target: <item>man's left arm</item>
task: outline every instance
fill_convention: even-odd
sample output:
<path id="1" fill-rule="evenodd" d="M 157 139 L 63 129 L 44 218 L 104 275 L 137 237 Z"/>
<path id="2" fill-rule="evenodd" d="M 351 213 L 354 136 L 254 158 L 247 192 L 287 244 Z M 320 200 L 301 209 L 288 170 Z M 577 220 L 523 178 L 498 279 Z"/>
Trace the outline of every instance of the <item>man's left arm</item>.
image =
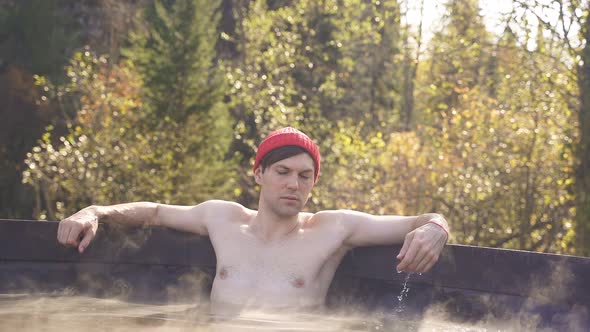
<path id="1" fill-rule="evenodd" d="M 423 214 L 418 216 L 398 216 L 388 215 L 378 216 L 356 211 L 346 210 L 332 211 L 334 217 L 340 220 L 347 232 L 344 244 L 351 247 L 379 245 L 404 244 L 397 257 L 400 261 L 397 267 L 397 271 L 414 272 L 426 272 L 436 263 L 448 239 L 449 231 L 448 223 L 442 215 L 434 213 Z"/>

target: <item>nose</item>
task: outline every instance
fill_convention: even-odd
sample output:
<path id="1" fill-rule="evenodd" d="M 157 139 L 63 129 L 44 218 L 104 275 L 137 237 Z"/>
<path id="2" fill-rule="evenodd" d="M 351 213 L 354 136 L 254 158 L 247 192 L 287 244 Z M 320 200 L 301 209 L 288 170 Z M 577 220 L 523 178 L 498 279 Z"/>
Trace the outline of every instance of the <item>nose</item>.
<path id="1" fill-rule="evenodd" d="M 288 189 L 297 190 L 299 186 L 299 182 L 298 175 L 296 174 L 293 176 L 288 177 L 287 186 Z"/>

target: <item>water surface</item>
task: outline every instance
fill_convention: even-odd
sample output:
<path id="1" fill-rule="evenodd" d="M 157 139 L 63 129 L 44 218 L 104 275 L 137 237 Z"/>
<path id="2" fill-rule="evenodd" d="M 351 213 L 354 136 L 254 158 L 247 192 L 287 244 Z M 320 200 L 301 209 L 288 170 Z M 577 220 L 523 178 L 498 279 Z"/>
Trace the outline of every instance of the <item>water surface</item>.
<path id="1" fill-rule="evenodd" d="M 161 332 L 184 331 L 361 331 L 514 331 L 522 328 L 507 322 L 503 325 L 453 323 L 431 315 L 419 321 L 409 319 L 399 312 L 364 312 L 348 309 L 309 313 L 285 312 L 250 312 L 234 319 L 222 319 L 208 314 L 207 306 L 188 303 L 170 304 L 146 304 L 134 303 L 116 299 L 102 299 L 76 295 L 50 294 L 0 294 L 0 331 L 71 331 L 78 330 L 86 332 L 103 331 L 113 332 L 122 331 L 157 331 Z"/>

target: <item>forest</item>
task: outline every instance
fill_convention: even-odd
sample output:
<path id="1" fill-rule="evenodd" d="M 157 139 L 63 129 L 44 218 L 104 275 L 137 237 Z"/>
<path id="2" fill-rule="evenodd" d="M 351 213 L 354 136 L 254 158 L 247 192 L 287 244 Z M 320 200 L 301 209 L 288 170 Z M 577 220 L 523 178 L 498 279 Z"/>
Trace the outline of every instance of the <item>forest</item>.
<path id="1" fill-rule="evenodd" d="M 212 198 L 233 200 L 255 210 L 259 194 L 251 172 L 257 145 L 271 130 L 292 125 L 316 140 L 322 154 L 322 173 L 306 208 L 310 212 L 326 209 L 354 209 L 376 214 L 414 215 L 429 212 L 443 213 L 452 229 L 451 243 L 585 256 L 590 256 L 590 41 L 589 0 L 507 0 L 498 15 L 492 15 L 479 0 L 414 1 L 400 0 L 132 0 L 2 0 L 0 10 L 0 218 L 60 220 L 87 206 L 139 201 L 193 205 Z M 425 15 L 434 6 L 439 10 L 437 16 Z"/>

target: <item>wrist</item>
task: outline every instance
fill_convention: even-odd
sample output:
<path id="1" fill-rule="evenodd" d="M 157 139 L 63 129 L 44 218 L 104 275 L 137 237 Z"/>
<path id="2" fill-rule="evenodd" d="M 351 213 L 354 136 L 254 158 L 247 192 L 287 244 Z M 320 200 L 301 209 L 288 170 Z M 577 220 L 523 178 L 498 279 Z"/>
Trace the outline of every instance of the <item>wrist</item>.
<path id="1" fill-rule="evenodd" d="M 432 219 L 428 221 L 427 221 L 425 225 L 429 224 L 433 224 L 437 226 L 441 229 L 442 229 L 446 236 L 446 238 L 445 242 L 447 241 L 449 237 L 449 233 L 448 231 L 441 221 L 436 219 Z"/>
<path id="2" fill-rule="evenodd" d="M 88 206 L 88 211 L 91 216 L 93 217 L 93 221 L 97 223 L 103 221 L 104 214 L 100 206 L 93 205 L 89 207 Z"/>

